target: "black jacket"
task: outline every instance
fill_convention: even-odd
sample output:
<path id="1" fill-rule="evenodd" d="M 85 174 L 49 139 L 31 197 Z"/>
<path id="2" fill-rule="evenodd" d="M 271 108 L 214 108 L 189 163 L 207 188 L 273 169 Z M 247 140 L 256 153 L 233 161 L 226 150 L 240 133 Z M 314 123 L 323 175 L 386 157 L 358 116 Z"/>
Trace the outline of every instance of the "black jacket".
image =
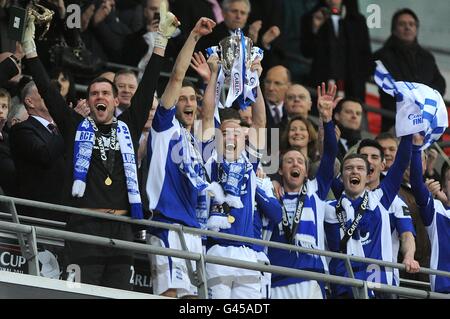
<path id="1" fill-rule="evenodd" d="M 371 71 L 371 49 L 368 29 L 366 23 L 366 19 L 359 13 L 350 13 L 340 20 L 339 27 L 339 36 L 336 38 L 331 18 L 327 19 L 315 35 L 312 31 L 312 15 L 317 9 L 302 18 L 301 32 L 301 50 L 305 57 L 312 58 L 312 63 L 310 75 L 310 85 L 314 87 L 332 78 L 341 77 L 337 79 L 345 80 L 345 92 L 346 96 L 356 97 L 362 100 L 365 98 L 365 82 L 370 79 Z"/>
<path id="2" fill-rule="evenodd" d="M 422 83 L 429 86 L 438 91 L 443 95 L 445 93 L 446 85 L 445 80 L 439 71 L 434 58 L 432 54 L 423 48 L 417 43 L 407 46 L 402 43 L 397 37 L 391 36 L 386 42 L 382 48 L 374 53 L 374 60 L 381 60 L 386 68 L 396 81 L 406 81 Z M 395 111 L 396 104 L 394 99 L 379 89 L 381 106 L 385 109 Z M 384 118 L 382 130 L 388 130 L 394 123 L 393 119 Z"/>
<path id="3" fill-rule="evenodd" d="M 45 102 L 64 139 L 65 154 L 69 160 L 66 163 L 66 181 L 64 189 L 64 199 L 70 206 L 77 206 L 77 201 L 71 195 L 71 191 L 73 180 L 73 158 L 75 134 L 79 123 L 84 120 L 81 116 L 69 108 L 59 93 L 50 84 L 48 76 L 38 58 L 27 59 L 27 65 L 32 74 L 39 91 Z M 126 123 L 130 130 L 134 148 L 137 151 L 140 136 L 148 116 L 149 110 L 152 103 L 154 93 L 158 80 L 161 66 L 163 59 L 160 55 L 153 54 L 148 64 L 145 72 L 138 88 L 132 99 L 130 107 L 120 115 L 118 119 Z M 103 208 L 121 209 L 117 207 L 105 207 Z"/>
<path id="4" fill-rule="evenodd" d="M 25 121 L 17 124 L 12 127 L 10 134 L 10 145 L 16 168 L 18 187 L 18 196 L 23 198 L 57 204 L 62 204 L 62 199 L 65 171 L 64 141 L 61 135 L 52 134 L 48 129 L 32 116 Z M 58 218 L 55 214 L 27 208 L 26 212 L 32 212 L 30 215 L 40 218 L 48 218 L 62 220 L 64 218 Z"/>
<path id="5" fill-rule="evenodd" d="M 2 132 L 3 139 L 0 142 L 0 187 L 6 195 L 11 196 L 17 196 L 17 182 L 15 165 L 12 156 L 10 149 L 9 137 L 6 132 Z"/>
<path id="6" fill-rule="evenodd" d="M 10 79 L 15 76 L 18 72 L 18 70 L 15 64 L 10 58 L 7 58 L 1 62 L 0 65 L 0 87 L 3 87 L 8 81 Z"/>

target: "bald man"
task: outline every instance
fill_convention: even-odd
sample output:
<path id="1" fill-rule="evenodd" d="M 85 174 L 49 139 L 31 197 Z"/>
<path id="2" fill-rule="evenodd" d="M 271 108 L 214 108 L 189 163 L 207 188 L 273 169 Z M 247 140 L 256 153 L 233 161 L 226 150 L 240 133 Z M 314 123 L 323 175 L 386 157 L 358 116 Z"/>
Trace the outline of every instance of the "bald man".
<path id="1" fill-rule="evenodd" d="M 270 128 L 280 127 L 281 122 L 287 122 L 287 115 L 284 109 L 284 101 L 287 89 L 290 85 L 290 73 L 288 69 L 281 65 L 277 65 L 268 70 L 264 83 L 264 96 L 266 105 L 267 127 Z"/>
<path id="2" fill-rule="evenodd" d="M 308 90 L 303 86 L 299 84 L 293 84 L 288 87 L 286 92 L 284 106 L 286 112 L 289 119 L 296 116 L 301 116 L 307 120 L 309 113 L 311 110 L 312 103 L 311 96 Z"/>

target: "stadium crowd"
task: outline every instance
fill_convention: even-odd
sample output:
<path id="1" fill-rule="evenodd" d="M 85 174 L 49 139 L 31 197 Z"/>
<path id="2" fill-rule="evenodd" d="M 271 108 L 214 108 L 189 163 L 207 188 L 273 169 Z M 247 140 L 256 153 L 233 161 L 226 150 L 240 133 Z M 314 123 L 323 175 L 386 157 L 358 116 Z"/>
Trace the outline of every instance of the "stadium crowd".
<path id="1" fill-rule="evenodd" d="M 48 32 L 41 37 L 43 28 L 33 16 L 27 20 L 21 42 L 9 40 L 7 32 L 11 6 L 25 6 L 28 1 L 0 0 L 0 194 L 81 208 L 139 219 L 147 219 L 260 239 L 405 264 L 406 272 L 378 266 L 376 282 L 399 286 L 401 278 L 430 282 L 433 291 L 450 294 L 450 278 L 418 274 L 420 267 L 450 271 L 450 169 L 434 146 L 422 151 L 424 137 L 416 133 L 396 138 L 394 120 L 383 118 L 382 131 L 377 137 L 367 132 L 367 118 L 364 108 L 366 84 L 375 72 L 375 60 L 381 60 L 396 81 L 420 82 L 444 94 L 446 85 L 432 54 L 418 44 L 419 17 L 410 9 L 399 9 L 392 18 L 391 35 L 381 49 L 372 53 L 365 17 L 359 13 L 356 0 L 125 0 L 42 0 L 37 2 L 55 12 Z M 225 299 L 262 298 L 353 298 L 351 287 L 310 280 L 207 263 L 206 270 L 209 297 Z M 342 276 L 350 276 L 343 260 L 212 237 L 184 234 L 188 251 Z M 264 51 L 264 57 L 253 60 L 247 71 L 260 77 L 254 101 L 245 107 L 235 101 L 231 107 L 219 109 L 216 87 L 223 65 L 218 56 L 206 52 L 239 29 Z M 81 266 L 81 282 L 129 290 L 133 252 L 65 241 L 65 263 Z M 153 293 L 177 298 L 195 298 L 199 292 L 189 278 L 187 260 L 151 254 L 150 259 Z M 68 231 L 133 241 L 138 233 L 130 224 L 28 208 L 18 211 L 37 218 L 64 221 Z M 182 250 L 182 246 L 176 231 L 153 228 L 147 230 L 147 244 Z M 372 281 L 374 270 L 364 263 L 350 262 L 355 278 Z M 81 7 L 81 28 L 68 28 L 70 3 Z M 394 112 L 397 100 L 380 90 L 381 107 Z M 369 292 L 372 298 L 397 298 L 393 294 Z M 112 63 L 138 68 L 138 73 L 126 68 L 114 69 Z M 86 92 L 76 90 L 75 84 L 86 84 Z M 82 60 L 73 59 L 74 52 L 81 54 Z M 168 71 L 168 79 L 159 75 Z"/>

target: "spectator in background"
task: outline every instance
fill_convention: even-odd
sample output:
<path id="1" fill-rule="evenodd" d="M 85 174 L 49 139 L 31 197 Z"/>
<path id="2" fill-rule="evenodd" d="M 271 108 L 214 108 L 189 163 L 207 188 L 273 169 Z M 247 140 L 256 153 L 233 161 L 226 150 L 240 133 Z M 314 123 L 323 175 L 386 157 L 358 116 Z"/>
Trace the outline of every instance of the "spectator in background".
<path id="1" fill-rule="evenodd" d="M 378 135 L 375 139 L 381 146 L 383 149 L 383 151 L 385 159 L 385 164 L 384 168 L 382 172 L 385 175 L 393 163 L 397 152 L 398 146 L 398 141 L 395 137 L 395 136 L 390 133 L 386 132 L 383 132 Z"/>
<path id="2" fill-rule="evenodd" d="M 77 96 L 76 92 L 74 79 L 72 75 L 69 71 L 59 68 L 55 68 L 50 74 L 50 78 L 57 80 L 60 85 L 60 92 L 62 96 L 66 102 L 69 106 L 74 107 L 77 105 Z"/>
<path id="3" fill-rule="evenodd" d="M 115 116 L 117 117 L 125 110 L 131 106 L 131 101 L 138 87 L 138 82 L 135 73 L 130 70 L 124 69 L 116 72 L 114 79 L 114 83 L 117 88 L 118 92 L 118 96 L 119 104 L 115 111 Z"/>
<path id="4" fill-rule="evenodd" d="M 288 120 L 295 116 L 301 116 L 306 119 L 308 119 L 309 113 L 311 110 L 312 103 L 311 96 L 308 90 L 303 86 L 299 84 L 293 83 L 288 88 L 285 95 L 284 104 L 285 111 L 287 112 Z"/>
<path id="5" fill-rule="evenodd" d="M 422 83 L 429 86 L 444 95 L 446 87 L 445 80 L 440 72 L 432 54 L 419 45 L 417 37 L 419 26 L 419 20 L 416 14 L 410 9 L 405 8 L 398 11 L 393 15 L 391 25 L 391 35 L 382 48 L 374 53 L 374 60 L 381 60 L 394 79 L 397 81 L 406 81 Z M 396 104 L 394 98 L 379 90 L 381 105 L 383 109 L 396 112 Z M 394 124 L 394 120 L 383 116 L 382 126 L 381 131 L 388 131 Z"/>
<path id="6" fill-rule="evenodd" d="M 310 164 L 318 160 L 319 156 L 318 157 L 317 140 L 318 138 L 317 133 L 310 121 L 306 119 L 301 116 L 293 116 L 289 121 L 286 127 L 281 136 L 280 143 L 280 150 L 283 152 L 293 147 L 297 148 L 307 157 L 310 162 Z"/>
<path id="7" fill-rule="evenodd" d="M 359 100 L 352 98 L 345 98 L 340 101 L 334 111 L 334 119 L 341 133 L 340 138 L 338 143 L 339 151 L 337 157 L 341 163 L 346 154 L 350 149 L 353 146 L 361 139 L 361 124 L 363 112 L 362 104 Z"/>
<path id="8" fill-rule="evenodd" d="M 132 31 L 129 26 L 124 23 L 119 19 L 115 4 L 115 0 L 94 0 L 96 1 L 84 3 L 82 21 L 82 31 L 85 27 L 83 34 L 82 32 L 83 39 L 87 46 L 95 55 L 105 60 L 112 62 L 121 63 L 122 51 L 125 37 L 133 32 Z"/>
<path id="9" fill-rule="evenodd" d="M 206 49 L 212 46 L 217 46 L 221 40 L 233 34 L 234 30 L 241 29 L 249 37 L 250 37 L 255 44 L 258 44 L 258 33 L 262 26 L 261 20 L 259 20 L 246 27 L 251 8 L 250 0 L 224 0 L 222 3 L 222 12 L 224 20 L 215 27 L 213 33 L 199 41 L 199 42 L 196 48 L 204 54 Z M 280 35 L 280 31 L 278 27 L 274 26 L 265 32 L 261 39 L 261 46 L 267 50 L 272 42 Z"/>
<path id="10" fill-rule="evenodd" d="M 298 18 L 305 15 L 318 5 L 319 0 L 304 0 L 300 1 L 296 0 L 283 0 L 284 10 L 283 21 L 281 27 L 282 47 L 285 52 L 286 56 L 285 64 L 291 72 L 293 80 L 300 83 L 307 83 L 307 78 L 310 71 L 310 63 L 305 63 L 306 60 L 301 52 L 300 46 L 301 32 L 301 19 Z"/>
<path id="11" fill-rule="evenodd" d="M 283 66 L 280 65 L 273 67 L 268 71 L 264 80 L 264 88 L 263 92 L 266 105 L 267 128 L 278 128 L 287 123 L 287 114 L 284 107 L 284 102 L 287 90 L 291 83 L 290 73 L 288 69 Z"/>
<path id="12" fill-rule="evenodd" d="M 145 0 L 143 2 L 144 6 L 143 11 L 144 23 L 141 29 L 126 36 L 124 41 L 124 48 L 122 54 L 122 63 L 133 66 L 138 67 L 140 70 L 138 74 L 138 80 L 142 78 L 142 73 L 152 54 L 155 40 L 155 36 L 158 30 L 158 25 L 160 20 L 159 13 L 160 4 L 163 1 L 168 5 L 168 0 Z M 179 42 L 178 32 L 176 32 L 173 38 L 170 40 L 166 49 L 166 56 L 169 58 L 176 57 L 177 51 L 176 47 Z M 168 72 L 171 70 L 166 65 L 164 69 L 168 68 Z M 128 48 L 134 48 L 131 50 Z"/>
<path id="13" fill-rule="evenodd" d="M 3 130 L 6 124 L 11 105 L 11 97 L 7 91 L 0 88 L 0 191 L 3 191 L 2 195 L 5 194 L 9 196 L 16 196 L 17 186 L 16 171 L 14 162 L 11 154 L 8 134 Z"/>
<path id="14" fill-rule="evenodd" d="M 281 31 L 283 24 L 285 14 L 284 10 L 284 0 L 250 0 L 252 10 L 251 11 L 248 19 L 248 23 L 253 30 L 249 34 L 255 34 L 251 36 L 255 46 L 256 45 L 264 50 L 264 58 L 262 62 L 262 66 L 264 70 L 268 70 L 275 65 L 284 64 L 286 59 L 284 51 L 282 47 L 285 41 L 284 34 L 285 30 Z M 263 71 L 262 77 L 265 78 L 265 72 Z"/>
<path id="15" fill-rule="evenodd" d="M 365 84 L 371 75 L 371 52 L 369 34 L 365 18 L 353 6 L 346 6 L 343 0 L 326 0 L 310 13 L 302 18 L 302 35 L 300 41 L 303 55 L 312 59 L 312 65 L 310 75 L 310 82 L 312 86 L 318 83 L 331 81 L 337 84 L 339 91 L 345 92 L 345 97 L 356 97 L 362 101 L 365 101 Z"/>

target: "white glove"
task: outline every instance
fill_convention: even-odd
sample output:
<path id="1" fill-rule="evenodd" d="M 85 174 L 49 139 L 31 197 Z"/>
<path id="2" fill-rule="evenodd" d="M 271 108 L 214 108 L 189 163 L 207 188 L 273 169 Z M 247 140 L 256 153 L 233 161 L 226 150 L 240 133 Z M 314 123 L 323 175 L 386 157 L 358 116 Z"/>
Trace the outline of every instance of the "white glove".
<path id="1" fill-rule="evenodd" d="M 22 45 L 25 55 L 27 55 L 31 53 L 36 52 L 36 46 L 34 41 L 35 33 L 35 27 L 34 23 L 35 17 L 31 15 L 30 15 L 27 21 L 26 27 L 23 40 Z"/>
<path id="2" fill-rule="evenodd" d="M 161 1 L 160 10 L 160 20 L 157 35 L 155 38 L 155 47 L 165 49 L 167 45 L 168 40 L 176 31 L 178 26 L 181 24 L 175 16 L 175 15 L 167 10 L 167 5 L 165 1 Z"/>
<path id="3" fill-rule="evenodd" d="M 225 202 L 230 206 L 239 209 L 244 207 L 240 198 L 236 196 L 228 194 L 227 196 L 226 194 Z"/>
<path id="4" fill-rule="evenodd" d="M 211 197 L 213 197 L 215 202 L 220 205 L 224 203 L 225 201 L 226 196 L 225 195 L 223 189 L 220 185 L 220 184 L 216 182 L 211 182 L 206 189 L 207 192 L 209 192 Z"/>

